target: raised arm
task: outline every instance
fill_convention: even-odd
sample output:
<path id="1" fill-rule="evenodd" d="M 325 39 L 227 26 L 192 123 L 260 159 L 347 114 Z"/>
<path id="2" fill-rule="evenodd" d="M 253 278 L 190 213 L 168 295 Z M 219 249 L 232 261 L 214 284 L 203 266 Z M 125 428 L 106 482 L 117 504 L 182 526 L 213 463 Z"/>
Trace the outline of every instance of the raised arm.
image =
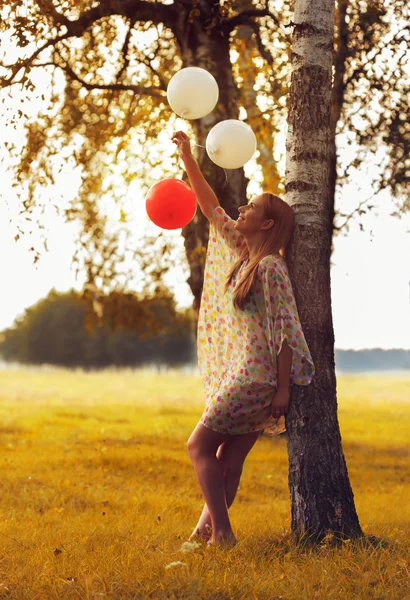
<path id="1" fill-rule="evenodd" d="M 177 131 L 172 137 L 172 141 L 177 144 L 179 154 L 183 162 L 192 188 L 196 196 L 197 200 L 202 212 L 209 221 L 213 210 L 220 204 L 214 192 L 205 179 L 196 161 L 191 152 L 189 137 L 183 131 Z"/>

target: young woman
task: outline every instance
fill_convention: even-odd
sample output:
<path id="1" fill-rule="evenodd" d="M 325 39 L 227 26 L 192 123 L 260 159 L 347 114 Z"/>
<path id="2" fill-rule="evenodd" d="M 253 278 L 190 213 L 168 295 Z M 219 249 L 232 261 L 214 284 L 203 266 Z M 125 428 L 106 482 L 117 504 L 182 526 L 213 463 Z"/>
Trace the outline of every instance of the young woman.
<path id="1" fill-rule="evenodd" d="M 228 513 L 237 491 L 245 459 L 261 433 L 271 436 L 285 432 L 285 416 L 289 405 L 290 384 L 308 385 L 314 377 L 314 366 L 302 329 L 284 257 L 285 250 L 293 231 L 294 219 L 292 208 L 278 197 L 268 192 L 259 195 L 246 205 L 239 206 L 239 218 L 235 221 L 228 216 L 202 174 L 191 152 L 189 137 L 179 130 L 171 139 L 175 143 L 202 212 L 211 221 L 198 326 L 198 361 L 206 396 L 206 408 L 188 441 L 188 450 L 206 503 L 190 540 L 198 537 L 214 545 L 234 545 L 237 541 L 232 529 Z"/>

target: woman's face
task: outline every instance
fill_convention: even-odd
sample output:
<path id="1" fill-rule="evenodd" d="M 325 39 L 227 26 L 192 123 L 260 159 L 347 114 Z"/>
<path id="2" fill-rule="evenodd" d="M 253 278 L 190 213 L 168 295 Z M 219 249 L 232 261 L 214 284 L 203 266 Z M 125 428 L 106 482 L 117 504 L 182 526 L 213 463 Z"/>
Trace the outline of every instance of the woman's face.
<path id="1" fill-rule="evenodd" d="M 261 229 L 266 229 L 266 226 L 262 227 L 265 224 L 272 224 L 273 220 L 266 220 L 264 212 L 264 205 L 262 196 L 257 196 L 246 205 L 240 206 L 238 210 L 240 214 L 238 218 L 235 222 L 235 229 L 236 229 L 245 235 L 255 233 L 261 231 Z"/>

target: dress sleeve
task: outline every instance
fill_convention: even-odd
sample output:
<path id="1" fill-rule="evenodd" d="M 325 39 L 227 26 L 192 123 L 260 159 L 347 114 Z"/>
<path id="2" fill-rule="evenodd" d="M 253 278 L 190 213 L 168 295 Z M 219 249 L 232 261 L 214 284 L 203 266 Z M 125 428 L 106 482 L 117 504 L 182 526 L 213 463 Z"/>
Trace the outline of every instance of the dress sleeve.
<path id="1" fill-rule="evenodd" d="M 224 360 L 224 352 L 226 333 L 219 324 L 219 319 L 229 319 L 232 301 L 231 296 L 224 292 L 228 274 L 238 260 L 246 246 L 245 238 L 235 230 L 234 222 L 226 213 L 222 207 L 217 206 L 211 215 L 210 222 L 209 237 L 205 264 L 203 288 L 198 321 L 197 338 L 198 365 L 201 374 L 208 382 L 219 377 L 218 373 Z"/>
<path id="2" fill-rule="evenodd" d="M 314 377 L 315 369 L 312 358 L 303 333 L 292 287 L 284 258 L 277 256 L 270 255 L 262 260 L 259 265 L 255 298 L 259 310 L 261 314 L 275 372 L 277 373 L 277 356 L 280 352 L 285 339 L 292 350 L 291 382 L 300 385 L 308 385 Z"/>
<path id="3" fill-rule="evenodd" d="M 235 229 L 234 225 L 235 221 L 228 216 L 226 212 L 221 206 L 217 206 L 212 213 L 210 221 L 210 235 L 218 236 L 220 242 L 220 250 L 226 262 L 236 261 L 246 246 L 246 241 L 242 234 Z"/>

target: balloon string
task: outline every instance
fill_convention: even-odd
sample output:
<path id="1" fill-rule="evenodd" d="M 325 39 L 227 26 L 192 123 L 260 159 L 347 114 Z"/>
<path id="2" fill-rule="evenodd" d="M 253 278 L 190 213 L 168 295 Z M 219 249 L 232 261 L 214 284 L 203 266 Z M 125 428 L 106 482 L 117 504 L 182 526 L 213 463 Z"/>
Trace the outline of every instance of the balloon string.
<path id="1" fill-rule="evenodd" d="M 225 173 L 225 184 L 228 180 L 227 171 L 226 171 L 224 167 L 223 169 Z M 192 142 L 194 145 L 202 148 L 206 149 L 206 147 Z M 179 157 L 178 166 L 182 165 L 181 164 L 181 157 Z M 184 169 L 184 167 L 180 167 L 182 168 L 183 171 Z"/>

